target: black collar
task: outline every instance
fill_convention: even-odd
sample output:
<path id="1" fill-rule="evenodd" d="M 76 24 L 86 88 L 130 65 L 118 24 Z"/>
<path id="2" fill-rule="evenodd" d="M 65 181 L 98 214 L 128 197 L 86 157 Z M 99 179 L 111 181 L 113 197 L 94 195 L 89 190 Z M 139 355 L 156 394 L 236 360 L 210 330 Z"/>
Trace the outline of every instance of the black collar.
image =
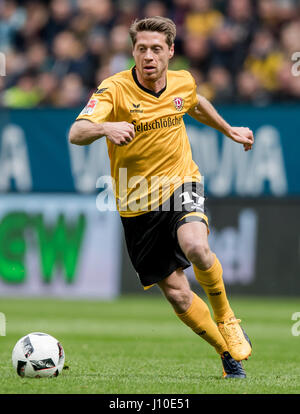
<path id="1" fill-rule="evenodd" d="M 132 69 L 132 75 L 135 82 L 139 88 L 157 98 L 159 98 L 162 93 L 166 90 L 167 86 L 167 83 L 164 88 L 163 88 L 158 92 L 157 93 L 147 88 L 146 89 L 143 85 L 142 86 L 138 80 L 136 72 L 136 68 L 135 65 Z"/>

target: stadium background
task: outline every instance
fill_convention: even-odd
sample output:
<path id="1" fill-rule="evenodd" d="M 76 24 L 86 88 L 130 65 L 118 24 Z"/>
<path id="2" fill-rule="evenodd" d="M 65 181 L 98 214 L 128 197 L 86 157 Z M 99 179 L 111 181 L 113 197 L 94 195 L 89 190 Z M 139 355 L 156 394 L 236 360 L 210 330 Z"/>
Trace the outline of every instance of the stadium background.
<path id="1" fill-rule="evenodd" d="M 291 60 L 300 49 L 300 6 L 298 0 L 190 0 L 156 1 L 68 0 L 34 1 L 0 0 L 0 337 L 0 385 L 1 393 L 275 393 L 299 393 L 300 202 L 299 161 L 300 101 L 299 61 Z M 176 55 L 170 64 L 172 69 L 190 69 L 197 81 L 200 93 L 207 97 L 231 124 L 252 127 L 256 140 L 252 151 L 245 153 L 240 147 L 210 128 L 203 126 L 186 116 L 186 122 L 194 157 L 205 178 L 211 245 L 220 258 L 224 268 L 224 277 L 232 305 L 254 343 L 253 356 L 246 364 L 247 380 L 241 384 L 220 380 L 221 365 L 214 351 L 177 320 L 168 303 L 162 299 L 156 286 L 144 293 L 129 261 L 117 212 L 100 211 L 103 182 L 100 178 L 110 173 L 105 142 L 100 140 L 87 147 L 70 146 L 67 137 L 70 126 L 102 79 L 132 65 L 128 28 L 134 17 L 168 15 L 177 23 Z M 20 381 L 12 369 L 10 359 L 13 346 L 21 336 L 34 331 L 49 332 L 63 343 L 70 368 L 54 381 Z M 194 289 L 205 299 L 190 270 L 188 274 Z M 5 336 L 4 315 L 7 321 Z"/>
<path id="2" fill-rule="evenodd" d="M 176 53 L 170 67 L 191 70 L 199 86 L 199 92 L 211 100 L 225 118 L 234 125 L 244 125 L 253 129 L 256 139 L 253 151 L 247 153 L 214 130 L 200 125 L 186 115 L 186 122 L 194 156 L 205 179 L 208 212 L 211 222 L 210 243 L 222 261 L 229 293 L 272 295 L 296 295 L 300 293 L 300 223 L 299 142 L 300 76 L 293 76 L 292 56 L 300 48 L 300 2 L 290 0 L 170 1 L 143 1 L 77 0 L 27 1 L 6 0 L 0 2 L 0 50 L 5 57 L 6 76 L 0 76 L 0 189 L 1 193 L 0 256 L 0 295 L 33 295 L 112 298 L 123 292 L 143 292 L 127 255 L 117 213 L 97 211 L 96 204 L 101 187 L 98 178 L 110 174 L 104 139 L 86 148 L 71 146 L 67 142 L 68 129 L 96 87 L 105 77 L 133 66 L 128 27 L 135 17 L 162 15 L 171 17 L 177 24 Z M 191 270 L 188 277 L 193 281 Z"/>

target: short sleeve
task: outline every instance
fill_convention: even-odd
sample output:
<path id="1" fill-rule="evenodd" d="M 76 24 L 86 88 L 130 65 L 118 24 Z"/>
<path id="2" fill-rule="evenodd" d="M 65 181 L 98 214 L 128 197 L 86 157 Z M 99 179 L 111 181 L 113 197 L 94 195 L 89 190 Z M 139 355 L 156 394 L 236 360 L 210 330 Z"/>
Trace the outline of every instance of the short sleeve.
<path id="1" fill-rule="evenodd" d="M 191 97 L 189 110 L 190 109 L 194 107 L 198 104 L 197 90 L 197 86 L 193 76 L 189 73 L 191 79 L 192 85 L 192 92 Z"/>
<path id="2" fill-rule="evenodd" d="M 88 102 L 76 119 L 77 120 L 84 119 L 89 120 L 95 123 L 100 123 L 108 121 L 112 119 L 114 106 L 116 101 L 116 88 L 113 82 L 105 80 L 100 85 L 97 90 L 93 93 Z"/>

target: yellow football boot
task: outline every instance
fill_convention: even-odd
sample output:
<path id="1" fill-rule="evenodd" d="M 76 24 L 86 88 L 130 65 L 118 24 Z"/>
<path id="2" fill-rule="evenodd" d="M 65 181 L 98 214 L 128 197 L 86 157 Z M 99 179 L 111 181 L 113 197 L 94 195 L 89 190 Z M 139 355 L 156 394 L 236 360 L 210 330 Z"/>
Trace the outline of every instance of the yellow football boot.
<path id="1" fill-rule="evenodd" d="M 233 317 L 223 322 L 218 323 L 218 328 L 220 332 L 225 340 L 230 354 L 236 361 L 241 361 L 247 359 L 251 354 L 252 350 L 252 346 L 251 342 L 249 338 L 243 329 L 240 325 L 241 320 Z"/>

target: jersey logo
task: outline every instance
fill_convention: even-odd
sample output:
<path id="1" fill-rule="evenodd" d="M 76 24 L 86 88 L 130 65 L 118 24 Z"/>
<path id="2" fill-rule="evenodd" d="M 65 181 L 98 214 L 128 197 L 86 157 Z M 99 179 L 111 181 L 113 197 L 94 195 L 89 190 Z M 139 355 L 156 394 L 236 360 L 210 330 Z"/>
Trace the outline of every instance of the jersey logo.
<path id="1" fill-rule="evenodd" d="M 175 97 L 173 100 L 174 105 L 176 109 L 176 110 L 181 111 L 183 107 L 184 103 L 184 100 L 183 99 L 179 97 Z"/>
<path id="2" fill-rule="evenodd" d="M 81 115 L 91 115 L 94 111 L 98 101 L 95 99 L 90 99 L 90 100 L 86 106 L 85 107 L 80 114 Z"/>
<path id="3" fill-rule="evenodd" d="M 136 104 L 132 103 L 134 109 L 132 109 L 131 108 L 130 113 L 143 113 L 143 110 L 142 109 L 138 109 L 140 108 L 140 104 Z"/>
<path id="4" fill-rule="evenodd" d="M 95 93 L 96 94 L 100 94 L 107 90 L 109 88 L 100 88 L 102 89 L 97 89 Z"/>

